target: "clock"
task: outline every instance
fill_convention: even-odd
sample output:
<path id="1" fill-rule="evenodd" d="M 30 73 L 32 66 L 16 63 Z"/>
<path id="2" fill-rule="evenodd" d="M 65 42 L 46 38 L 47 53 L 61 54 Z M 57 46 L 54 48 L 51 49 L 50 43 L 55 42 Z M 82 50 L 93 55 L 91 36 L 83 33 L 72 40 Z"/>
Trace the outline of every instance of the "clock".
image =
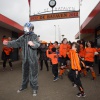
<path id="1" fill-rule="evenodd" d="M 56 6 L 56 1 L 54 0 L 50 0 L 49 2 L 49 6 L 53 8 L 54 7 Z"/>

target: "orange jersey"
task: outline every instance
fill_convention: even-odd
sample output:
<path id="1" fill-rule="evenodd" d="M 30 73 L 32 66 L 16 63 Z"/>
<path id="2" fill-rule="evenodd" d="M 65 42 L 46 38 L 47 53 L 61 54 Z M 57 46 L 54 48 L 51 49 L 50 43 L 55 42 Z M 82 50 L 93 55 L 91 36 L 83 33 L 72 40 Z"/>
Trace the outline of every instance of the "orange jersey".
<path id="1" fill-rule="evenodd" d="M 51 52 L 53 47 L 55 46 L 51 44 L 50 44 L 48 48 L 49 48 L 50 52 Z"/>
<path id="2" fill-rule="evenodd" d="M 68 57 L 70 58 L 71 62 L 71 66 L 73 70 L 77 70 L 80 71 L 81 70 L 80 61 L 78 55 L 75 50 L 72 50 L 72 48 L 69 52 Z"/>
<path id="3" fill-rule="evenodd" d="M 7 55 L 8 55 L 12 52 L 12 48 L 10 48 L 6 46 L 5 47 L 4 45 L 3 50 L 6 54 Z"/>
<path id="4" fill-rule="evenodd" d="M 80 49 L 79 56 L 83 58 L 84 58 L 85 54 L 85 50 L 82 44 L 80 44 Z"/>
<path id="5" fill-rule="evenodd" d="M 48 51 L 49 53 L 48 49 L 46 53 L 47 55 L 47 57 L 51 59 L 52 64 L 58 64 L 58 55 L 55 53 L 49 54 Z"/>
<path id="6" fill-rule="evenodd" d="M 59 50 L 60 56 L 66 57 L 66 56 L 68 53 L 71 47 L 69 44 L 61 44 Z"/>
<path id="7" fill-rule="evenodd" d="M 84 56 L 85 61 L 95 62 L 94 61 L 95 52 L 97 52 L 95 48 L 85 48 L 85 58 Z"/>

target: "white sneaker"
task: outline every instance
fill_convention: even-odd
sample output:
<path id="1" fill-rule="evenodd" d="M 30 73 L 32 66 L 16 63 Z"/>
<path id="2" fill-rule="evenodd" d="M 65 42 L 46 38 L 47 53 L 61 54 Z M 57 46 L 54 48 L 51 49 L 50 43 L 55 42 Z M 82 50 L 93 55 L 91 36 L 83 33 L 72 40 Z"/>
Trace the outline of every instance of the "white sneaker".
<path id="1" fill-rule="evenodd" d="M 53 81 L 57 81 L 59 78 L 57 76 L 56 79 L 55 77 Z"/>
<path id="2" fill-rule="evenodd" d="M 76 83 L 75 85 L 74 83 L 73 87 L 77 87 Z"/>
<path id="3" fill-rule="evenodd" d="M 19 88 L 21 89 L 17 90 L 17 93 L 19 93 L 26 89 L 27 88 Z"/>
<path id="4" fill-rule="evenodd" d="M 80 97 L 86 97 L 86 94 L 85 93 L 81 94 L 83 93 L 79 93 L 75 96 Z"/>
<path id="5" fill-rule="evenodd" d="M 37 90 L 33 90 L 33 96 L 37 96 Z"/>

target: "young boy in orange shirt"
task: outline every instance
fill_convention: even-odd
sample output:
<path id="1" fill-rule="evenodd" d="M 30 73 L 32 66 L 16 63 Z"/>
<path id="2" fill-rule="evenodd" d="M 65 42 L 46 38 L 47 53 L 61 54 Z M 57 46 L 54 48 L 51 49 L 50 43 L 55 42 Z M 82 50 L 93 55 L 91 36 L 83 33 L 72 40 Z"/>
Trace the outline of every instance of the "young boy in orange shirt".
<path id="1" fill-rule="evenodd" d="M 58 55 L 56 53 L 56 48 L 52 48 L 52 53 L 49 54 L 49 50 L 47 50 L 47 57 L 51 59 L 52 67 L 52 72 L 54 76 L 54 80 L 52 81 L 57 81 L 59 79 L 58 76 Z"/>
<path id="2" fill-rule="evenodd" d="M 73 82 L 72 83 L 76 84 L 80 92 L 75 96 L 79 97 L 83 97 L 87 96 L 85 95 L 83 87 L 81 83 L 80 77 L 80 73 L 81 69 L 79 55 L 78 55 L 80 47 L 77 43 L 73 43 L 72 45 L 72 49 L 70 50 L 68 55 L 71 61 L 71 69 L 69 73 L 68 74 L 69 79 Z"/>

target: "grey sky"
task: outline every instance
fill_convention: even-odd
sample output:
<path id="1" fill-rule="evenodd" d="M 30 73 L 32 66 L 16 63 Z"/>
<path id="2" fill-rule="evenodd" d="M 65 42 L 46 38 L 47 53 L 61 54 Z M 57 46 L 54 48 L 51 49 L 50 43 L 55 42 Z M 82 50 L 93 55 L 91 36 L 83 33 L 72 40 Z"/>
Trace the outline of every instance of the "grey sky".
<path id="1" fill-rule="evenodd" d="M 35 28 L 35 33 L 41 36 L 41 40 L 44 40 L 49 42 L 51 40 L 53 43 L 55 40 L 55 29 L 54 25 L 56 25 L 56 37 L 59 42 L 59 33 L 62 34 L 64 34 L 67 39 L 72 41 L 76 40 L 74 38 L 75 34 L 79 31 L 79 20 L 78 18 L 74 18 L 72 19 L 67 19 L 55 20 L 45 21 L 31 22 L 34 24 Z M 28 22 L 29 18 L 29 11 L 28 0 L 0 0 L 0 13 L 8 17 L 22 25 L 24 25 L 24 23 Z M 99 1 L 100 0 L 82 0 L 81 11 L 81 25 L 87 17 L 88 15 L 91 11 L 96 5 Z M 50 10 L 52 9 L 48 6 L 48 2 L 51 0 L 30 0 L 32 1 L 31 6 L 31 15 L 40 11 L 41 12 L 45 11 L 43 10 L 46 9 Z M 56 0 L 57 2 L 57 6 L 56 6 L 57 8 L 62 7 L 74 7 L 76 11 L 77 10 L 79 9 L 79 5 L 78 4 L 79 0 Z M 59 28 L 58 30 L 58 26 L 59 24 Z"/>

